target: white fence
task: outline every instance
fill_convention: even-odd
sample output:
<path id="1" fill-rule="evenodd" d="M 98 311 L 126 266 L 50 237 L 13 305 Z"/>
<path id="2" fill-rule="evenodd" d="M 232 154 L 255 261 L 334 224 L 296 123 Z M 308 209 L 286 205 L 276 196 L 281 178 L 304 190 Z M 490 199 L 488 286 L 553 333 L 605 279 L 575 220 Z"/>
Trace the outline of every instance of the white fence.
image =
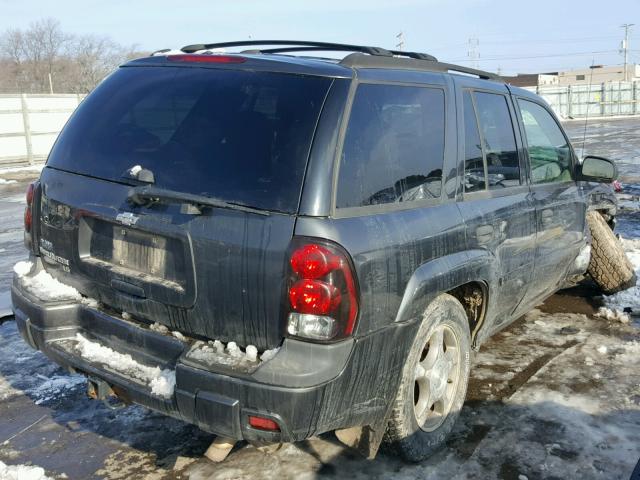
<path id="1" fill-rule="evenodd" d="M 557 114 L 564 118 L 597 117 L 636 115 L 640 115 L 640 82 L 610 82 L 599 84 L 563 86 L 549 86 L 531 87 L 527 89 L 535 92 L 542 96 L 551 106 Z"/>
<path id="2" fill-rule="evenodd" d="M 67 94 L 18 94 L 16 95 L 0 95 L 0 166 L 25 165 L 41 162 L 46 158 L 58 134 L 72 113 L 85 95 Z M 593 117 L 602 117 L 624 115 L 640 115 L 640 82 L 610 82 L 596 85 L 548 86 L 527 88 L 542 96 L 560 116 L 566 118 Z"/>
<path id="3" fill-rule="evenodd" d="M 41 162 L 46 158 L 58 134 L 70 116 L 85 95 L 67 94 L 55 94 L 51 95 L 39 94 L 17 94 L 15 95 L 0 95 L 0 167 L 14 165 L 26 165 Z"/>

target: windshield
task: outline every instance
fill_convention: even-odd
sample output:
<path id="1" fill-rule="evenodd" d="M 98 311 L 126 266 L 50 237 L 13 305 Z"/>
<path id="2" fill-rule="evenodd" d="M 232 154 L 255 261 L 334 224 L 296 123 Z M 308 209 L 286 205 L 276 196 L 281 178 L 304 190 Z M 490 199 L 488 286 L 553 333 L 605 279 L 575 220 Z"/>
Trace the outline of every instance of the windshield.
<path id="1" fill-rule="evenodd" d="M 48 166 L 119 182 L 126 182 L 127 172 L 136 165 L 152 171 L 156 187 L 215 197 L 233 203 L 291 213 L 297 210 L 303 177 L 316 123 L 331 80 L 326 78 L 274 73 L 202 68 L 148 67 L 123 67 L 104 81 L 80 106 L 61 134 L 49 157 Z"/>

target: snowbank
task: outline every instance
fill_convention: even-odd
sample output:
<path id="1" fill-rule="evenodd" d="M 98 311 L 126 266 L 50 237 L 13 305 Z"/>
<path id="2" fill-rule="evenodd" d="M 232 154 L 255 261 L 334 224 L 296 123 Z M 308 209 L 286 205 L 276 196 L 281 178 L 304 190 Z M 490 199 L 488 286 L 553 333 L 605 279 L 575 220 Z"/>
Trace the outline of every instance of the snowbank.
<path id="1" fill-rule="evenodd" d="M 152 367 L 141 364 L 136 361 L 128 354 L 122 354 L 100 344 L 89 340 L 80 334 L 76 334 L 77 347 L 82 357 L 92 362 L 104 364 L 114 371 L 126 377 L 132 378 L 141 381 L 151 388 L 152 394 L 169 399 L 173 394 L 175 386 L 175 371 L 167 369 L 162 370 L 158 367 Z"/>
<path id="2" fill-rule="evenodd" d="M 5 173 L 9 173 L 23 171 L 38 171 L 36 172 L 42 171 L 45 165 L 43 164 L 34 165 L 19 167 L 6 167 L 0 168 L 0 175 Z"/>
<path id="3" fill-rule="evenodd" d="M 0 480 L 52 480 L 51 477 L 46 476 L 44 468 L 24 465 L 6 465 L 4 462 L 0 461 Z"/>
<path id="4" fill-rule="evenodd" d="M 18 182 L 15 180 L 8 180 L 1 178 L 0 179 L 0 185 L 7 184 L 13 184 Z"/>
<path id="5" fill-rule="evenodd" d="M 628 289 L 610 296 L 605 296 L 604 299 L 605 304 L 609 309 L 614 310 L 623 311 L 630 308 L 634 315 L 640 315 L 640 239 L 635 239 L 629 240 L 625 239 L 621 239 L 622 244 L 627 256 L 631 262 L 638 278 L 636 285 Z"/>

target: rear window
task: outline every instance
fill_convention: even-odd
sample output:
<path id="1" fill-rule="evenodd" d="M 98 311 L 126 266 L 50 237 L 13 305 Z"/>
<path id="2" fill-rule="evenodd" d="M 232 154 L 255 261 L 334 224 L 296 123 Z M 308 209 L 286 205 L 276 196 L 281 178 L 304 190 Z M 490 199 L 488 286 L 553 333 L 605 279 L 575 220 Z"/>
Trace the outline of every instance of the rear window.
<path id="1" fill-rule="evenodd" d="M 152 171 L 157 187 L 219 198 L 226 201 L 270 210 L 293 212 L 297 210 L 303 177 L 316 123 L 331 80 L 326 78 L 285 74 L 217 69 L 162 67 L 127 67 L 119 70 L 99 86 L 80 106 L 58 139 L 48 161 L 48 166 L 120 182 L 127 182 L 126 172 L 137 164 Z"/>

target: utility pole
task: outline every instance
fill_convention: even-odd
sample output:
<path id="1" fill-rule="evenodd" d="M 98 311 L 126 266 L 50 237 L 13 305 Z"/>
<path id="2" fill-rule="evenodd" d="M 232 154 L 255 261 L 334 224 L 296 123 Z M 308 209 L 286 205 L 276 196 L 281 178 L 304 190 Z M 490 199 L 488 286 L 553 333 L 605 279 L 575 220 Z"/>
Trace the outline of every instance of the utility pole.
<path id="1" fill-rule="evenodd" d="M 621 48 L 621 52 L 624 56 L 624 81 L 628 81 L 628 61 L 629 39 L 629 29 L 636 24 L 624 24 L 620 27 L 625 29 L 625 34 L 623 42 L 622 40 Z"/>
<path id="2" fill-rule="evenodd" d="M 479 49 L 479 39 L 476 37 L 470 37 L 468 40 L 468 50 L 467 55 L 471 62 L 472 68 L 479 69 L 479 60 L 480 56 Z"/>
<path id="3" fill-rule="evenodd" d="M 396 48 L 400 51 L 403 51 L 405 43 L 404 38 L 404 34 L 402 31 L 396 35 L 397 40 L 398 38 L 398 43 L 396 44 Z"/>

